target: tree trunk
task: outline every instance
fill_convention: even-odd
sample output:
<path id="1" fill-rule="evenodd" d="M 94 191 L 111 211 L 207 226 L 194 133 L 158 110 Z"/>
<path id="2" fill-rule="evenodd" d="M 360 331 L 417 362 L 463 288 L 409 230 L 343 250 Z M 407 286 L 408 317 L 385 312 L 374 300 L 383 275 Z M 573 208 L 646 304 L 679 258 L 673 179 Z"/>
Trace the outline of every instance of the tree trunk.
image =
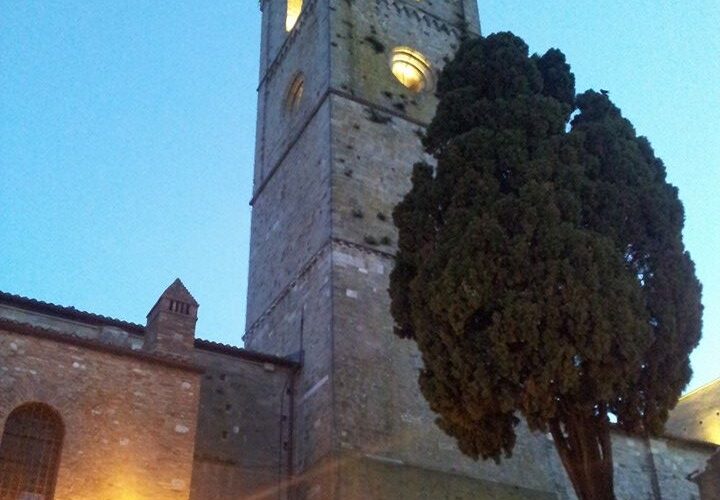
<path id="1" fill-rule="evenodd" d="M 584 416 L 576 414 L 568 414 L 550 422 L 550 428 L 557 451 L 579 499 L 584 500 L 615 500 L 613 481 L 613 465 L 609 423 L 605 410 L 601 409 L 598 416 Z"/>

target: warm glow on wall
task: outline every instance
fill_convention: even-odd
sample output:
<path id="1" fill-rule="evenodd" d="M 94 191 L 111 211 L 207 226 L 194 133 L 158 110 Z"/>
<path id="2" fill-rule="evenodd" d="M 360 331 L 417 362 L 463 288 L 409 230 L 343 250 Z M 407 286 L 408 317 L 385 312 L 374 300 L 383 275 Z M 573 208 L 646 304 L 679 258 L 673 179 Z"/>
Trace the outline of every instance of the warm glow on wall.
<path id="1" fill-rule="evenodd" d="M 141 500 L 149 497 L 147 495 L 152 495 L 153 489 L 147 480 L 145 485 L 139 478 L 140 475 L 134 465 L 131 467 L 129 463 L 116 466 L 114 471 L 108 477 L 106 483 L 95 492 L 96 498 L 104 498 L 108 500 Z"/>
<path id="2" fill-rule="evenodd" d="M 430 63 L 422 54 L 408 47 L 397 47 L 392 51 L 391 66 L 392 72 L 399 82 L 412 91 L 417 92 L 432 90 L 433 83 L 433 76 Z"/>
<path id="3" fill-rule="evenodd" d="M 720 445 L 720 419 L 714 420 L 706 423 L 703 427 L 705 428 L 701 428 L 701 432 L 704 440 L 713 444 Z"/>
<path id="4" fill-rule="evenodd" d="M 302 10 L 303 0 L 287 0 L 286 28 L 286 31 L 289 32 L 293 29 L 299 17 Z"/>

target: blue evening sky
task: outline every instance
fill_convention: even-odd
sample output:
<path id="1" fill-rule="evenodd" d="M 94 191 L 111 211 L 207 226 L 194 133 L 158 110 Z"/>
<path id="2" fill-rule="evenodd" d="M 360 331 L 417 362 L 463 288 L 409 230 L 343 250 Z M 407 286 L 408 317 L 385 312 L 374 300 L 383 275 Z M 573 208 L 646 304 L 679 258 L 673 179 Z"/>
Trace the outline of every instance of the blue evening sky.
<path id="1" fill-rule="evenodd" d="M 140 323 L 165 287 L 179 276 L 201 303 L 198 336 L 229 343 L 241 344 L 247 281 L 249 226 L 259 48 L 259 13 L 257 0 L 129 0 L 0 0 L 0 290 L 6 291 Z M 631 1 L 490 0 L 479 2 L 484 33 L 509 30 L 525 38 L 533 52 L 559 46 L 566 54 L 577 78 L 578 90 L 603 88 L 666 162 L 670 180 L 679 187 L 686 210 L 685 244 L 693 255 L 704 290 L 704 339 L 692 358 L 695 375 L 691 388 L 720 376 L 720 271 L 716 264 L 720 247 L 720 1 L 635 0 Z"/>

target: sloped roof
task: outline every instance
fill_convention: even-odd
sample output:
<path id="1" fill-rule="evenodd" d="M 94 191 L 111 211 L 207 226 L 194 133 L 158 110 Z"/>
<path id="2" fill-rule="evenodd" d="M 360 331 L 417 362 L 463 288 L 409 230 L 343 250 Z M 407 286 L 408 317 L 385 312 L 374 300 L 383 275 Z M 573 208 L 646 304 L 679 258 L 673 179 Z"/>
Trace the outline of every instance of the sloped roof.
<path id="1" fill-rule="evenodd" d="M 110 317 L 92 313 L 77 309 L 74 307 L 63 306 L 22 296 L 0 291 L 0 303 L 26 310 L 77 321 L 92 325 L 117 327 L 130 333 L 144 334 L 145 328 L 143 325 L 133 323 Z"/>
<path id="2" fill-rule="evenodd" d="M 18 295 L 0 291 L 0 303 L 24 310 L 75 321 L 95 326 L 112 326 L 133 334 L 141 336 L 145 334 L 145 326 L 106 316 L 80 310 L 73 307 L 63 306 Z M 203 339 L 198 338 L 194 339 L 194 347 L 201 350 L 223 354 L 239 358 L 263 363 L 265 362 L 288 367 L 298 367 L 299 363 L 292 360 L 249 350 L 239 347 Z M 43 328 L 22 324 L 24 332 L 31 332 L 48 338 L 52 337 L 63 336 L 62 340 L 77 340 L 75 336 Z M 187 293 L 195 304 L 195 300 L 178 278 L 168 289 L 172 289 L 172 293 Z M 6 326 L 13 326 L 14 330 L 20 328 L 21 324 L 13 321 L 7 321 Z M 90 341 L 89 347 L 97 346 L 98 342 Z"/>
<path id="3" fill-rule="evenodd" d="M 167 297 L 189 303 L 197 307 L 199 304 L 179 278 L 176 278 L 172 284 L 164 291 L 161 297 Z"/>

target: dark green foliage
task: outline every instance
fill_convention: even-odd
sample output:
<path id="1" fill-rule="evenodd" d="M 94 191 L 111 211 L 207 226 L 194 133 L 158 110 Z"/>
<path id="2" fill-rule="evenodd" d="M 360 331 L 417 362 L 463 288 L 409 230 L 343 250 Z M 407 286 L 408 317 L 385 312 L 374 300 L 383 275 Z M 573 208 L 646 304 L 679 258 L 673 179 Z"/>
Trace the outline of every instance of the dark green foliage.
<path id="1" fill-rule="evenodd" d="M 581 498 L 613 498 L 593 491 L 592 481 L 612 484 L 608 413 L 616 415 L 619 426 L 657 433 L 691 375 L 687 356 L 699 340 L 701 314 L 700 287 L 681 239 L 683 213 L 676 189 L 665 181 L 664 165 L 605 95 L 589 91 L 575 98 L 574 78 L 560 50 L 530 57 L 524 41 L 510 33 L 465 41 L 438 81 L 439 106 L 422 142 L 437 161 L 436 170 L 422 163 L 414 167 L 411 190 L 392 214 L 399 231 L 399 249 L 390 287 L 397 336 L 416 340 L 425 361 L 419 384 L 432 409 L 439 414 L 438 426 L 457 439 L 461 450 L 470 456 L 497 459 L 512 452 L 519 415 L 525 418 L 531 429 L 552 433 L 563 461 Z M 577 450 L 567 444 L 581 432 L 591 450 L 591 467 L 576 464 Z M 565 126 L 576 107 L 580 110 L 568 133 Z"/>

